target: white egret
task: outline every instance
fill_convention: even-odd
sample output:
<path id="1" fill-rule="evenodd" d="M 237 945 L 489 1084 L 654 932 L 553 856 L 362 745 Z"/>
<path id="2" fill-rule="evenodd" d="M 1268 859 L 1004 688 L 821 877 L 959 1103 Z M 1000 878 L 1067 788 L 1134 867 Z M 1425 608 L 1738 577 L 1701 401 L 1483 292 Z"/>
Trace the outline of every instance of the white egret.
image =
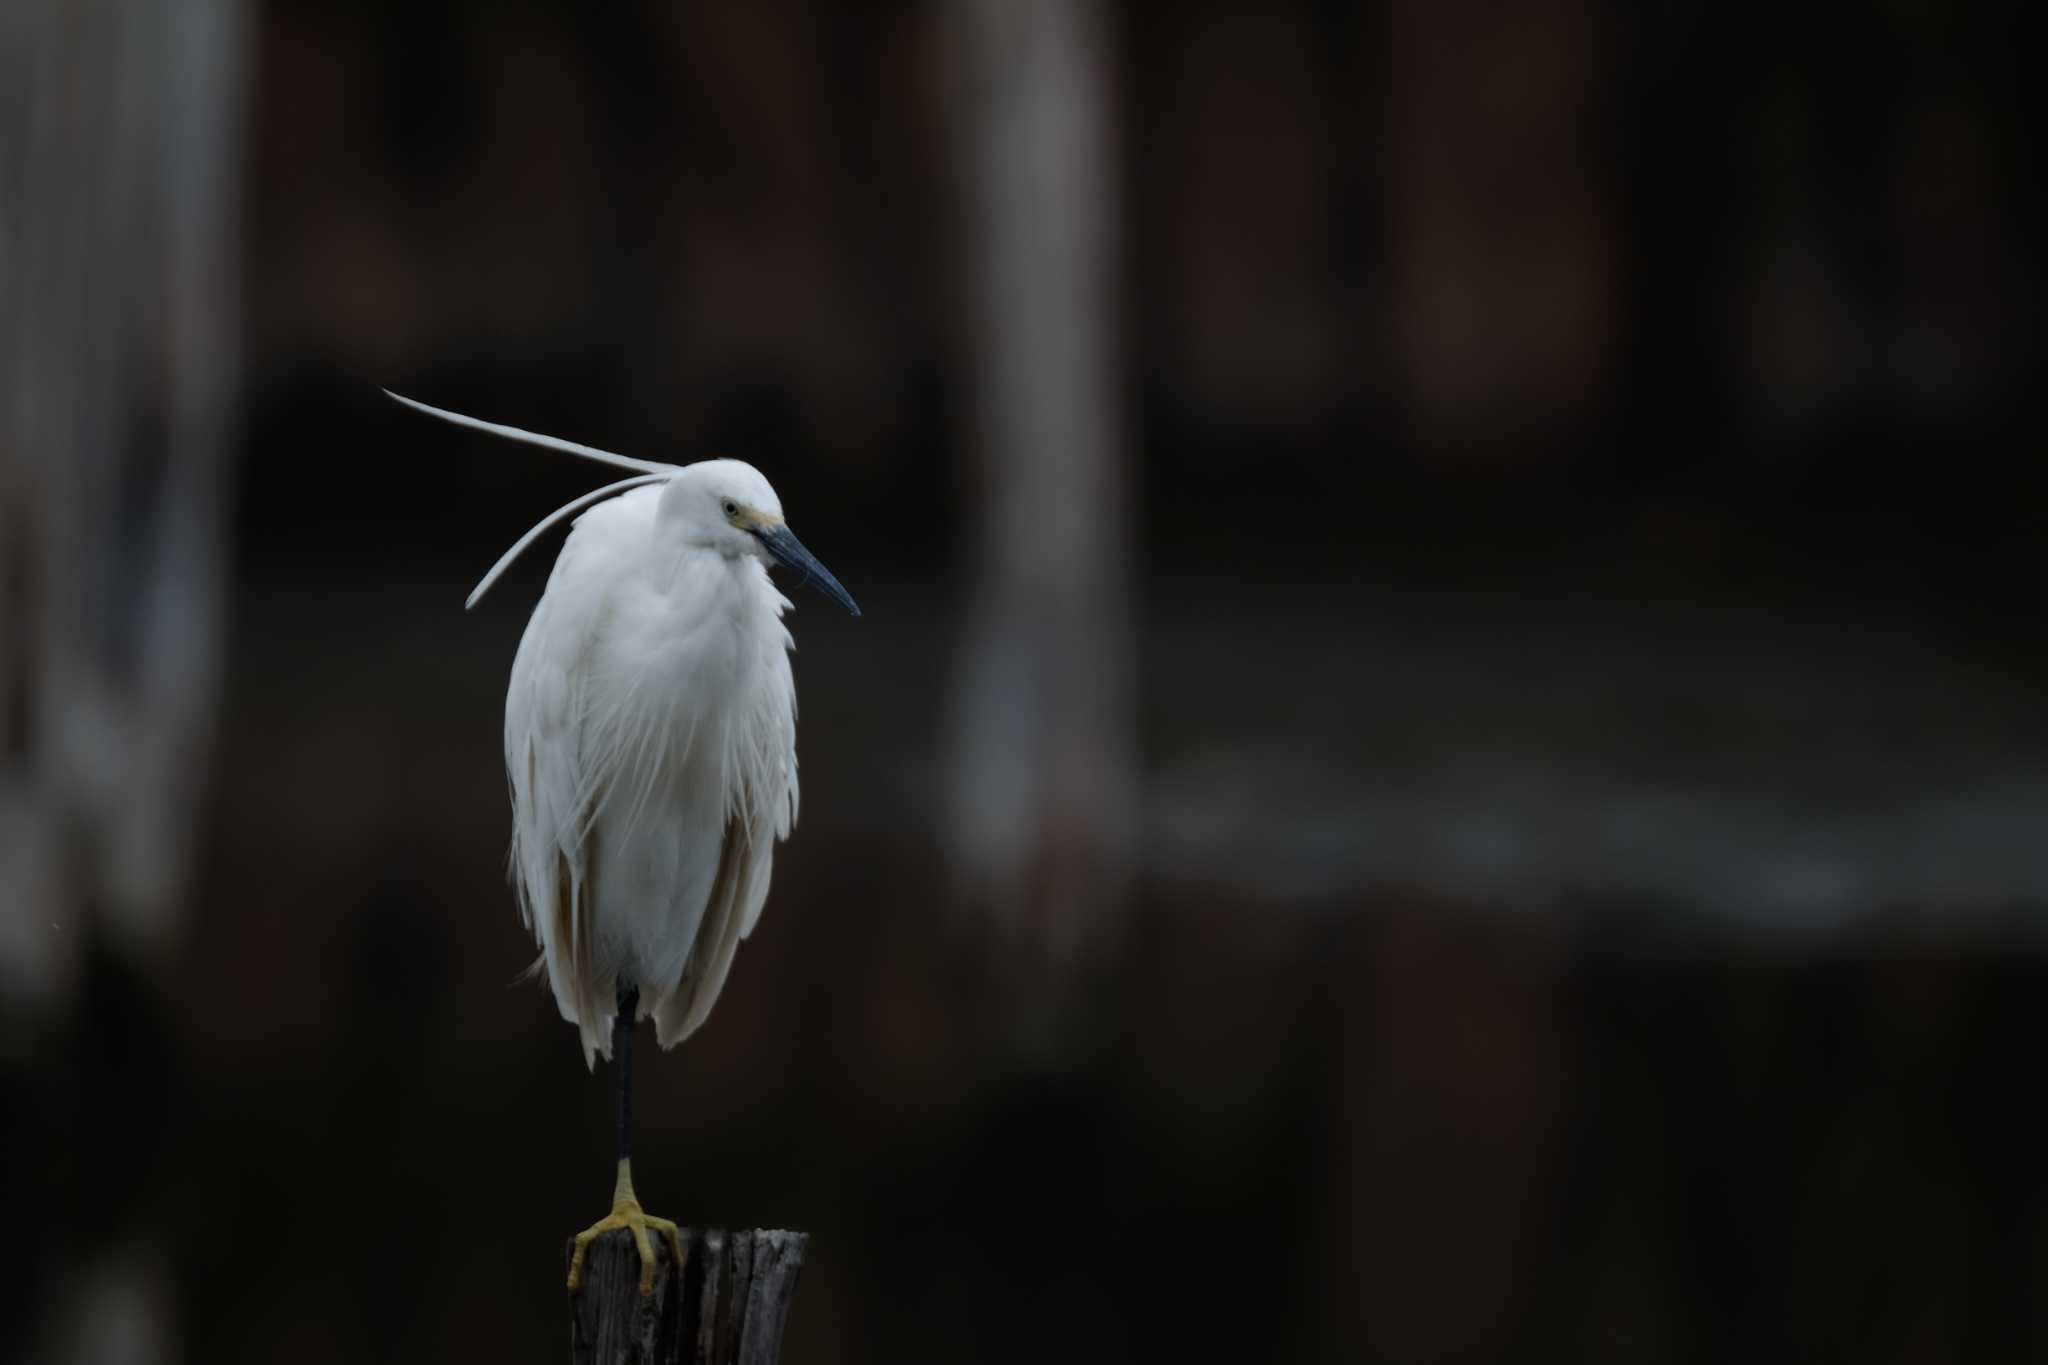
<path id="1" fill-rule="evenodd" d="M 855 600 L 791 533 L 768 480 L 746 463 L 724 459 L 679 466 L 639 460 L 449 412 L 391 394 L 398 402 L 443 420 L 636 471 L 636 475 L 579 497 L 542 520 L 494 565 L 467 600 L 472 607 L 520 553 L 549 528 L 579 511 L 515 656 L 507 695 L 504 740 L 513 807 L 512 874 L 523 919 L 540 942 L 540 961 L 563 1018 L 578 1026 L 588 1066 L 601 1051 L 616 1068 L 618 1163 L 612 1211 L 576 1238 L 568 1285 L 576 1291 L 588 1242 L 614 1227 L 631 1230 L 641 1259 L 641 1291 L 652 1288 L 651 1230 L 665 1234 L 683 1264 L 676 1224 L 645 1214 L 633 1190 L 630 1161 L 629 1043 L 637 1019 L 652 1016 L 659 1045 L 672 1048 L 702 1024 L 720 993 L 738 944 L 754 929 L 767 896 L 774 844 L 789 835 L 799 807 L 790 636 L 779 617 L 791 605 L 767 576 L 769 561 L 789 566 L 858 616 Z"/>

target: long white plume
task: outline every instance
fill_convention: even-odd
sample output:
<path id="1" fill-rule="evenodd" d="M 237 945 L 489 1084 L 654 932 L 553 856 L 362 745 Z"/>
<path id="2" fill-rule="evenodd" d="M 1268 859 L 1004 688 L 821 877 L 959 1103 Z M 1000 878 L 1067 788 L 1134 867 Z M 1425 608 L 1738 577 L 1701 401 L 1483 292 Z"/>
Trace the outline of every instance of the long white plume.
<path id="1" fill-rule="evenodd" d="M 418 402 L 386 389 L 386 395 L 406 406 L 448 422 L 505 438 L 645 473 L 673 473 L 678 466 L 626 456 L 558 438 L 486 421 Z"/>
<path id="2" fill-rule="evenodd" d="M 562 506 L 534 526 L 501 556 L 474 589 L 465 602 L 465 610 L 472 608 L 513 562 L 539 537 L 561 521 L 597 502 L 633 487 L 665 481 L 672 477 L 673 471 L 640 475 L 610 484 L 583 495 Z"/>
<path id="3" fill-rule="evenodd" d="M 636 471 L 638 476 L 609 484 L 575 499 L 550 514 L 524 534 L 492 567 L 465 600 L 465 610 L 473 608 L 495 582 L 536 539 L 563 520 L 604 499 L 633 487 L 664 481 L 678 472 L 679 466 L 630 457 L 554 437 L 483 420 L 418 402 L 384 389 L 387 396 L 408 407 L 450 423 L 509 439 Z"/>

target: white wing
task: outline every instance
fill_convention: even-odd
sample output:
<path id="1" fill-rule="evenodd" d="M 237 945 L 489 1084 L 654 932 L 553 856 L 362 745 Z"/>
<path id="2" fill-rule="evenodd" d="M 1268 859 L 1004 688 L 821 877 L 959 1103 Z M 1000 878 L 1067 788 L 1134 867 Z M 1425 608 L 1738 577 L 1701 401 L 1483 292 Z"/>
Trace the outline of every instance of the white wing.
<path id="1" fill-rule="evenodd" d="M 640 509 L 628 506 L 629 496 L 580 521 L 566 541 L 520 644 L 508 688 L 505 719 L 505 754 L 513 807 L 512 870 L 524 921 L 538 938 L 548 979 L 563 1017 L 580 1027 L 587 1058 L 609 1045 L 605 1026 L 613 1009 L 593 957 L 594 872 L 598 853 L 589 826 L 595 802 L 601 799 L 584 745 L 585 686 L 591 649 L 606 620 L 615 585 L 634 565 L 632 537 L 617 534 Z"/>
<path id="2" fill-rule="evenodd" d="M 777 627 L 764 633 L 760 645 L 755 706 L 728 733 L 725 762 L 728 809 L 718 868 L 690 958 L 679 983 L 654 1009 L 658 1041 L 665 1049 L 683 1041 L 705 1021 L 718 999 L 738 946 L 757 925 L 769 891 L 775 843 L 789 835 L 796 819 L 799 795 L 795 751 L 795 693 L 789 658 L 791 642 L 787 629 Z M 773 596 L 778 617 L 790 604 L 768 583 L 764 572 L 761 585 Z"/>

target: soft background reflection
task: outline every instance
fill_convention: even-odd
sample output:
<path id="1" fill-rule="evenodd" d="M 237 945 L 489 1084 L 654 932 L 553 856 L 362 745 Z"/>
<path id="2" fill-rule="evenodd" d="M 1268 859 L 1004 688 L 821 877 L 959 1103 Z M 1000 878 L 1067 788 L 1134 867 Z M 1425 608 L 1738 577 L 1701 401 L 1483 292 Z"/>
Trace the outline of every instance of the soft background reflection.
<path id="1" fill-rule="evenodd" d="M 377 388 L 646 457 L 750 459 L 868 614 L 797 594 L 805 806 L 764 920 L 699 1038 L 639 1062 L 641 1188 L 683 1222 L 810 1229 L 786 1361 L 1955 1359 L 2048 1355 L 2048 737 L 2038 596 L 2048 480 L 2038 424 L 2039 221 L 2023 171 L 2039 101 L 2011 13 L 1995 4 L 1256 3 L 301 3 L 20 0 L 0 26 L 0 1128 L 12 1269 L 0 1282 L 0 1354 L 46 1361 L 561 1360 L 561 1239 L 599 1213 L 610 1182 L 608 1089 L 537 986 L 506 880 L 499 714 L 511 654 L 558 540 L 465 616 L 462 595 L 528 523 L 603 477 L 588 466 L 424 422 Z"/>

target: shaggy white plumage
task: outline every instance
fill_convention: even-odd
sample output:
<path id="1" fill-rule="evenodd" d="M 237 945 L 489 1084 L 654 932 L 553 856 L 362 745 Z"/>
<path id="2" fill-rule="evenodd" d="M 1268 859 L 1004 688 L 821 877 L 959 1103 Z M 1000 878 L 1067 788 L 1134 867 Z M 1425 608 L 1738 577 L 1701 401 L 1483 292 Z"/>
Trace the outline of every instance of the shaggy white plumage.
<path id="1" fill-rule="evenodd" d="M 633 459 L 399 399 L 409 406 L 458 424 L 639 471 L 551 513 L 496 563 L 468 600 L 472 605 L 540 534 L 570 515 L 577 517 L 517 651 L 507 695 L 504 744 L 513 805 L 512 873 L 524 918 L 541 944 L 540 961 L 563 1017 L 579 1027 L 587 1063 L 610 1053 L 615 1002 L 622 987 L 637 988 L 640 1016 L 654 1018 L 659 1043 L 672 1047 L 702 1024 L 719 995 L 738 945 L 757 924 L 768 893 L 775 843 L 791 833 L 798 806 L 792 640 L 780 617 L 791 604 L 768 578 L 770 560 L 792 567 L 858 615 L 852 598 L 788 531 L 775 490 L 752 466 L 727 459 L 677 466 Z"/>

